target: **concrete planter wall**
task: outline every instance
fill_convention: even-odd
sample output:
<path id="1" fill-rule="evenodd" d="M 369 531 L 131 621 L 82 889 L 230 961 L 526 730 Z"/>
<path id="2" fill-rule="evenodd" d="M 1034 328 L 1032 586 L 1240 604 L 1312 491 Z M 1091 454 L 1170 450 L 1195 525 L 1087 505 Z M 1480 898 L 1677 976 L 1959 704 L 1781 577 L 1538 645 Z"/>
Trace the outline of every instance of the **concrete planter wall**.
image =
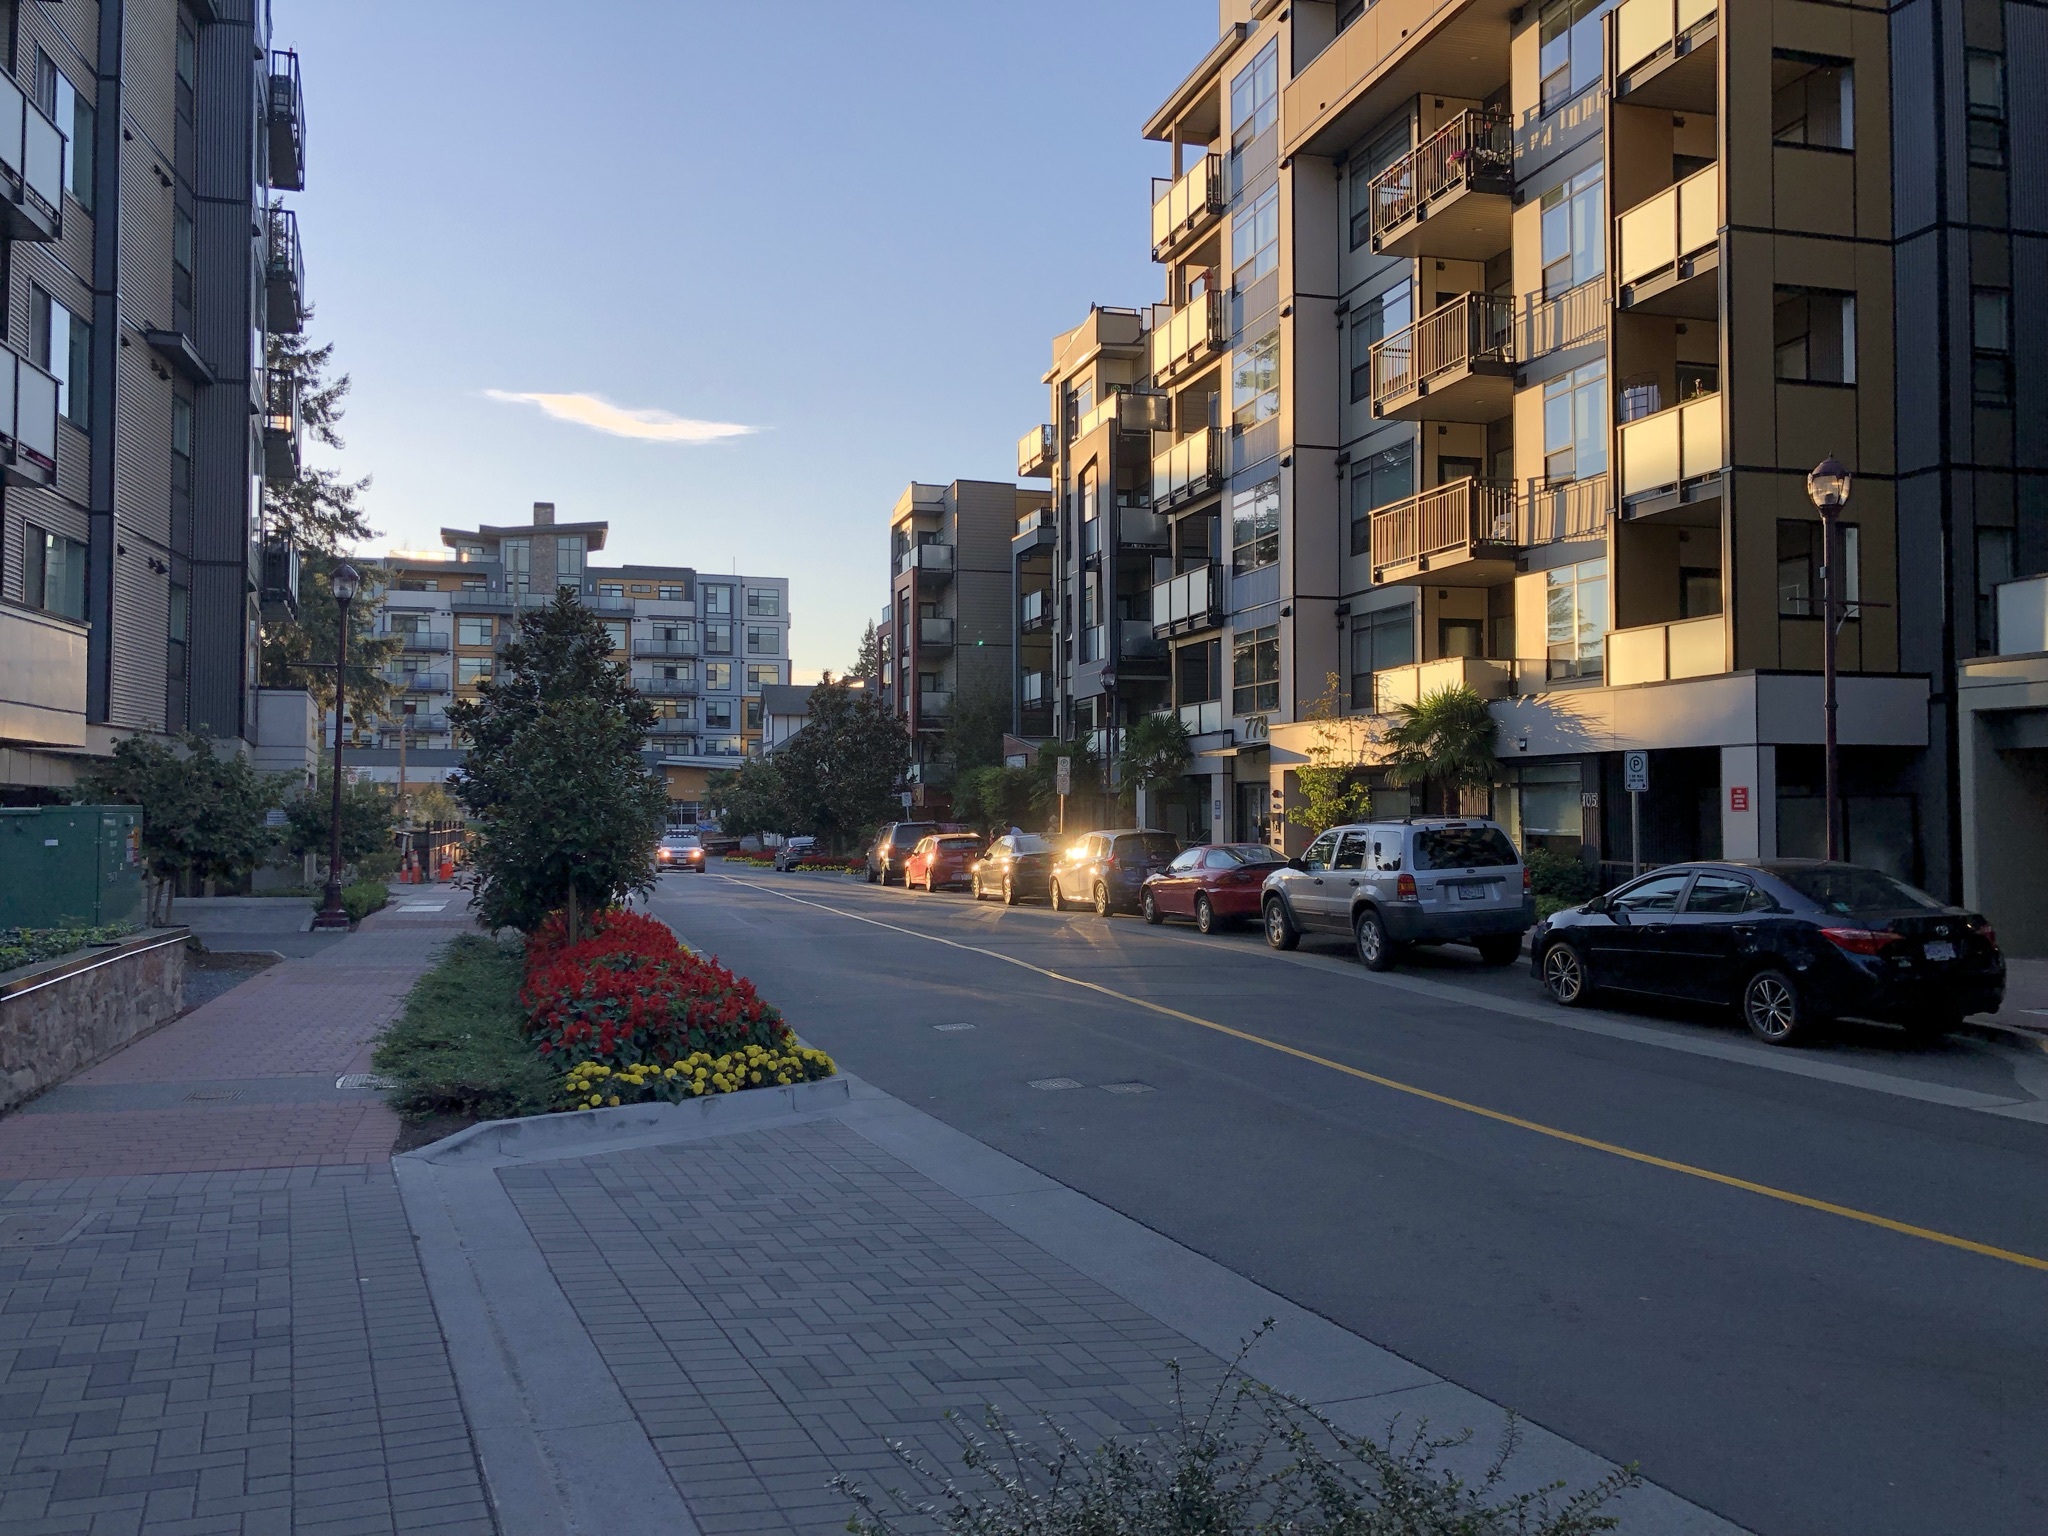
<path id="1" fill-rule="evenodd" d="M 138 1036 L 176 1017 L 182 1006 L 189 929 L 175 928 L 146 931 L 111 945 L 96 946 L 0 975 L 0 1110 L 7 1109 L 96 1062 Z"/>

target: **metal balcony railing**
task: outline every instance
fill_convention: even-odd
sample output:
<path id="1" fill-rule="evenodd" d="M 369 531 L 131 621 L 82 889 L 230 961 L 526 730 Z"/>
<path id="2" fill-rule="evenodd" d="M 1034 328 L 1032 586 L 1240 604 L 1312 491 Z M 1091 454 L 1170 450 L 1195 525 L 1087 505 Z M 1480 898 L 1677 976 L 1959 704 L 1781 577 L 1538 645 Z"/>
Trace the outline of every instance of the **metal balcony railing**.
<path id="1" fill-rule="evenodd" d="M 1527 362 L 1565 348 L 1585 344 L 1604 338 L 1608 328 L 1610 301 L 1608 282 L 1602 275 L 1552 296 L 1532 293 L 1526 303 L 1520 361 Z"/>
<path id="2" fill-rule="evenodd" d="M 1050 474 L 1057 455 L 1057 441 L 1054 427 L 1050 424 L 1042 424 L 1028 431 L 1020 439 L 1018 445 L 1018 478 L 1042 478 Z"/>
<path id="3" fill-rule="evenodd" d="M 402 691 L 413 693 L 444 693 L 449 691 L 449 674 L 414 671 L 410 672 L 394 668 L 387 668 L 384 675 L 386 680 Z"/>
<path id="4" fill-rule="evenodd" d="M 1422 562 L 1454 552 L 1463 552 L 1480 545 L 1512 545 L 1515 540 L 1515 497 L 1510 483 L 1466 478 L 1434 488 L 1374 512 L 1371 529 L 1371 559 L 1375 570 Z"/>
<path id="5" fill-rule="evenodd" d="M 300 408 L 300 383 L 297 375 L 288 369 L 264 369 L 263 384 L 265 408 L 263 433 L 266 477 L 273 483 L 289 483 L 296 480 L 300 470 L 303 429 Z"/>
<path id="6" fill-rule="evenodd" d="M 1047 627 L 1050 623 L 1053 611 L 1052 593 L 1045 589 L 1024 594 L 1021 599 L 1019 614 L 1020 627 L 1027 631 Z"/>
<path id="7" fill-rule="evenodd" d="M 1114 419 L 1120 431 L 1135 433 L 1171 430 L 1171 400 L 1167 395 L 1131 390 L 1116 390 L 1107 395 L 1080 418 L 1077 437 L 1083 437 Z"/>
<path id="8" fill-rule="evenodd" d="M 695 657 L 699 652 L 700 642 L 696 639 L 666 638 L 634 638 L 631 648 L 633 657 Z"/>
<path id="9" fill-rule="evenodd" d="M 1223 454 L 1224 438 L 1216 429 L 1205 427 L 1174 444 L 1153 458 L 1152 499 L 1155 510 L 1166 511 L 1220 484 L 1225 472 Z"/>
<path id="10" fill-rule="evenodd" d="M 303 253 L 295 210 L 274 204 L 267 211 L 266 266 L 266 299 L 267 329 L 273 333 L 296 334 L 302 330 L 305 307 L 305 277 Z"/>
<path id="11" fill-rule="evenodd" d="M 1156 379 L 1170 378 L 1192 361 L 1222 350 L 1229 344 L 1229 329 L 1226 304 L 1222 292 L 1213 289 L 1173 312 L 1166 324 L 1155 328 L 1151 334 L 1151 368 Z"/>
<path id="12" fill-rule="evenodd" d="M 951 617 L 920 616 L 918 622 L 918 639 L 921 647 L 949 647 L 954 644 L 955 622 Z"/>
<path id="13" fill-rule="evenodd" d="M 464 589 L 450 594 L 452 608 L 459 611 L 513 612 L 519 605 L 516 594 L 504 590 L 474 589 Z"/>
<path id="14" fill-rule="evenodd" d="M 675 717 L 659 716 L 649 724 L 647 732 L 648 736 L 669 738 L 695 736 L 698 732 L 698 726 L 695 721 Z"/>
<path id="15" fill-rule="evenodd" d="M 1213 734 L 1223 730 L 1229 717 L 1227 708 L 1221 699 L 1181 704 L 1177 712 L 1185 728 L 1193 735 Z"/>
<path id="16" fill-rule="evenodd" d="M 404 629 L 395 627 L 385 632 L 390 635 L 403 637 L 405 651 L 411 653 L 446 653 L 450 648 L 450 635 L 446 632 Z"/>
<path id="17" fill-rule="evenodd" d="M 1018 516 L 1014 537 L 1025 537 L 1039 532 L 1056 529 L 1056 522 L 1052 508 L 1040 506 Z"/>
<path id="18" fill-rule="evenodd" d="M 1623 501 L 1660 493 L 1721 471 L 1725 458 L 1719 395 L 1715 392 L 1622 425 L 1617 434 L 1620 492 Z"/>
<path id="19" fill-rule="evenodd" d="M 1020 698 L 1023 705 L 1028 708 L 1040 708 L 1051 701 L 1051 675 L 1043 670 L 1023 674 L 1021 679 Z"/>
<path id="20" fill-rule="evenodd" d="M 1127 660 L 1160 658 L 1165 655 L 1166 648 L 1164 642 L 1156 636 L 1152 619 L 1120 619 L 1118 623 L 1119 656 Z"/>
<path id="21" fill-rule="evenodd" d="M 1377 414 L 1388 400 L 1422 390 L 1443 375 L 1471 368 L 1478 361 L 1510 363 L 1514 360 L 1514 304 L 1508 296 L 1466 292 L 1373 346 L 1372 357 L 1374 410 Z"/>
<path id="22" fill-rule="evenodd" d="M 668 678 L 648 677 L 634 679 L 634 686 L 640 693 L 652 697 L 692 697 L 699 693 L 701 684 L 697 678 Z"/>
<path id="23" fill-rule="evenodd" d="M 920 719 L 927 722 L 944 719 L 950 714 L 954 696 L 950 690 L 921 691 L 919 695 L 919 711 Z"/>
<path id="24" fill-rule="evenodd" d="M 1222 622 L 1226 609 L 1222 566 L 1213 563 L 1200 566 L 1153 586 L 1151 597 L 1152 623 L 1155 633 L 1212 627 Z"/>
<path id="25" fill-rule="evenodd" d="M 1513 121 L 1508 114 L 1474 109 L 1462 113 L 1374 179 L 1369 189 L 1370 227 L 1374 239 L 1416 215 L 1424 204 L 1461 185 L 1483 178 L 1508 178 L 1513 174 Z"/>
<path id="26" fill-rule="evenodd" d="M 386 718 L 378 724 L 378 732 L 395 743 L 401 735 L 417 743 L 422 736 L 444 734 L 451 729 L 446 714 L 438 712 L 419 712 L 409 716 L 401 714 Z"/>
<path id="27" fill-rule="evenodd" d="M 1680 265 L 1717 246 L 1720 220 L 1720 168 L 1717 164 L 1706 167 L 1619 216 L 1619 267 L 1617 279 L 1623 289 L 1668 271 L 1676 272 Z"/>
<path id="28" fill-rule="evenodd" d="M 4 71 L 0 71 L 0 223 L 6 238 L 36 241 L 54 241 L 62 234 L 64 134 Z"/>
<path id="29" fill-rule="evenodd" d="M 926 574 L 950 576 L 954 570 L 954 549 L 950 544 L 932 542 L 913 546 L 901 557 L 898 568 L 900 573 L 916 571 Z"/>
<path id="30" fill-rule="evenodd" d="M 607 594 L 599 592 L 585 592 L 579 598 L 583 605 L 597 612 L 618 615 L 629 615 L 635 612 L 635 600 L 623 594 Z"/>
<path id="31" fill-rule="evenodd" d="M 1604 473 L 1582 479 L 1554 482 L 1539 478 L 1531 479 L 1518 512 L 1520 525 L 1515 543 L 1524 548 L 1555 542 L 1604 536 L 1610 510 L 1609 481 Z"/>
<path id="32" fill-rule="evenodd" d="M 1177 178 L 1153 178 L 1152 245 L 1154 261 L 1163 260 L 1175 242 L 1223 214 L 1229 202 L 1221 155 L 1204 153 Z"/>
<path id="33" fill-rule="evenodd" d="M 292 50 L 272 50 L 269 61 L 269 86 L 266 116 L 269 158 L 269 184 L 273 189 L 298 191 L 304 189 L 305 117 L 298 55 Z"/>
<path id="34" fill-rule="evenodd" d="M 0 448 L 5 450 L 5 477 L 9 484 L 47 487 L 55 482 L 56 466 L 58 384 L 52 375 L 12 351 L 0 349 Z"/>

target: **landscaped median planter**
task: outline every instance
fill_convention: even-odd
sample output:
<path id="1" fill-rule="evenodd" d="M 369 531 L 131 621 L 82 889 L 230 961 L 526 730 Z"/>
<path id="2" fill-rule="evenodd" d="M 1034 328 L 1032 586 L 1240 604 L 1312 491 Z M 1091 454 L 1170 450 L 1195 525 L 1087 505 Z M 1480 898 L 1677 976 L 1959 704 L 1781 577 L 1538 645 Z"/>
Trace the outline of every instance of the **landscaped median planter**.
<path id="1" fill-rule="evenodd" d="M 180 927 L 144 931 L 0 973 L 0 1110 L 8 1109 L 96 1062 L 138 1037 L 176 1018 L 182 1006 L 189 929 Z"/>

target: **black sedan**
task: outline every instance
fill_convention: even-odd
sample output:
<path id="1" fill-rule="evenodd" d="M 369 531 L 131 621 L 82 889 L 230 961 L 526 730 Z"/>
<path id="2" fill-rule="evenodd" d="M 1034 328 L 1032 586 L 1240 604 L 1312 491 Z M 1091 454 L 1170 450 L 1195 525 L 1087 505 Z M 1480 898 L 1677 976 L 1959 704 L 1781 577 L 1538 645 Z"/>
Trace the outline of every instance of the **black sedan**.
<path id="1" fill-rule="evenodd" d="M 2003 1000 L 2006 969 L 1991 926 L 1982 916 L 1952 907 L 1878 870 L 1838 862 L 1783 860 L 1757 863 L 1717 862 L 1663 867 L 1580 907 L 1561 911 L 1536 926 L 1531 945 L 1533 972 L 1553 999 L 1567 1006 L 1583 1006 L 1601 988 L 1734 1005 L 1757 1038 L 1781 1046 L 1802 1037 L 1821 1021 L 1842 1016 L 1891 1021 L 1930 1038 L 1954 1027 L 1968 1014 L 1997 1011 Z"/>
<path id="2" fill-rule="evenodd" d="M 1027 898 L 1045 899 L 1048 891 L 1048 879 L 1052 858 L 1051 846 L 1045 839 L 1033 834 L 1014 832 L 994 840 L 971 870 L 969 878 L 975 900 L 998 895 L 1007 906 Z"/>

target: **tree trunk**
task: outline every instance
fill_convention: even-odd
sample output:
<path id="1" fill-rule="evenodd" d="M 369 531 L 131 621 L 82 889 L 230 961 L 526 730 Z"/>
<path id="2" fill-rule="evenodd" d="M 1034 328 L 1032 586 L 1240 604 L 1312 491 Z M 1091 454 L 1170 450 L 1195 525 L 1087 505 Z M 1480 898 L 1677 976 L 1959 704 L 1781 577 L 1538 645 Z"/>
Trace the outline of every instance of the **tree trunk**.
<path id="1" fill-rule="evenodd" d="M 568 942 L 573 945 L 580 942 L 580 909 L 577 889 L 572 878 L 568 888 L 567 915 L 567 932 Z"/>

